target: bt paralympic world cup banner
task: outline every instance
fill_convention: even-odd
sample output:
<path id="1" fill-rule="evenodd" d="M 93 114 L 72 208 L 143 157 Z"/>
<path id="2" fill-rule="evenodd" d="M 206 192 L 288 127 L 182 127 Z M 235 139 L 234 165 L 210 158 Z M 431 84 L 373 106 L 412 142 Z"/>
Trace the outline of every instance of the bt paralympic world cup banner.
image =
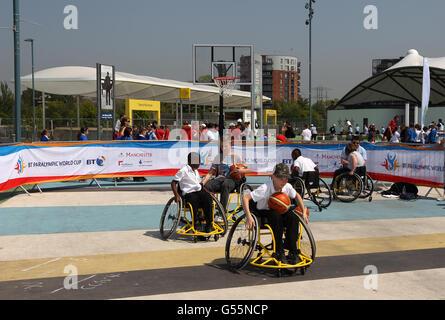
<path id="1" fill-rule="evenodd" d="M 201 157 L 201 165 L 199 169 L 202 174 L 207 172 L 213 160 L 218 155 L 218 145 L 213 142 L 163 141 L 119 141 L 97 142 L 88 142 L 20 144 L 0 147 L 0 192 L 22 185 L 49 182 L 97 178 L 148 176 L 173 176 L 187 161 L 187 154 L 192 151 L 199 152 Z M 395 144 L 385 144 L 377 145 L 362 143 L 367 152 L 367 170 L 373 179 L 392 182 L 401 181 L 430 186 L 443 186 L 444 150 L 436 146 L 407 146 Z M 292 164 L 291 153 L 293 149 L 300 148 L 303 156 L 311 158 L 318 166 L 322 176 L 330 177 L 336 169 L 340 167 L 340 157 L 345 144 L 299 144 L 295 143 L 275 144 L 260 143 L 234 144 L 233 151 L 240 156 L 253 171 L 251 175 L 269 175 L 276 163 Z"/>

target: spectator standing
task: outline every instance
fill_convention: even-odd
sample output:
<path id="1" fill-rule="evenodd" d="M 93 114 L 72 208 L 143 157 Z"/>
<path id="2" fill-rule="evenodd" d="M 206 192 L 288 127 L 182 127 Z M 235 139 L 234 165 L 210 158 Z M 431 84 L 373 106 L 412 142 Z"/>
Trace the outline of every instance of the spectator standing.
<path id="1" fill-rule="evenodd" d="M 310 129 L 311 133 L 311 137 L 313 141 L 316 141 L 317 135 L 317 130 L 316 126 L 313 125 L 315 124 L 311 124 L 311 128 Z"/>
<path id="2" fill-rule="evenodd" d="M 165 133 L 164 136 L 164 140 L 169 140 L 169 136 L 170 132 L 169 127 L 168 125 L 165 125 L 164 129 Z"/>
<path id="3" fill-rule="evenodd" d="M 88 139 L 86 135 L 88 134 L 88 129 L 87 127 L 83 127 L 80 129 L 80 133 L 79 131 L 77 139 L 79 141 L 87 141 Z"/>
<path id="4" fill-rule="evenodd" d="M 385 132 L 384 134 L 388 141 L 390 141 L 392 135 L 396 129 L 395 129 L 398 124 L 400 119 L 399 116 L 396 115 L 388 124 L 388 125 L 384 132 Z"/>
<path id="5" fill-rule="evenodd" d="M 417 134 L 415 130 L 414 124 L 412 123 L 410 123 L 407 133 L 407 142 L 410 143 L 414 143 L 416 142 L 416 138 Z"/>
<path id="6" fill-rule="evenodd" d="M 124 134 L 117 139 L 119 140 L 133 140 L 132 133 L 133 135 L 133 129 L 129 126 L 127 128 L 126 126 L 123 133 Z"/>
<path id="7" fill-rule="evenodd" d="M 422 143 L 422 130 L 419 124 L 416 124 L 415 127 L 416 136 L 415 141 L 417 143 Z"/>
<path id="8" fill-rule="evenodd" d="M 435 124 L 433 123 L 430 127 L 430 131 L 428 137 L 428 143 L 432 144 L 436 144 L 438 139 L 437 138 L 437 130 Z"/>
<path id="9" fill-rule="evenodd" d="M 183 130 L 185 134 L 183 135 L 182 140 L 191 140 L 191 127 L 188 122 L 189 121 L 184 121 L 182 129 Z"/>
<path id="10" fill-rule="evenodd" d="M 400 130 L 397 126 L 396 128 L 395 126 L 393 134 L 391 135 L 391 139 L 389 141 L 393 143 L 399 143 L 401 140 L 400 136 L 401 138 Z"/>
<path id="11" fill-rule="evenodd" d="M 45 129 L 41 132 L 41 137 L 40 141 L 43 142 L 47 142 L 51 139 L 49 139 L 49 134 L 50 136 L 49 130 Z"/>
<path id="12" fill-rule="evenodd" d="M 116 138 L 120 136 L 121 127 L 123 122 L 123 118 L 126 118 L 126 115 L 124 114 L 120 114 L 119 118 L 116 120 L 114 128 L 113 136 L 113 140 L 118 139 Z"/>
<path id="13" fill-rule="evenodd" d="M 150 125 L 147 125 L 147 135 L 146 133 L 147 140 L 157 140 L 156 133 L 155 134 L 155 129 L 152 125 L 148 124 Z"/>
<path id="14" fill-rule="evenodd" d="M 302 135 L 302 140 L 305 141 L 311 141 L 312 134 L 310 129 L 309 128 L 308 124 L 305 124 L 305 128 L 302 132 L 301 137 Z"/>
<path id="15" fill-rule="evenodd" d="M 164 130 L 164 126 L 161 126 L 155 130 L 155 133 L 157 140 L 164 140 L 165 131 Z"/>
<path id="16" fill-rule="evenodd" d="M 143 127 L 143 129 L 142 127 L 140 131 L 139 129 L 138 135 L 137 135 L 135 140 L 147 140 L 146 133 L 147 135 L 147 129 Z"/>
<path id="17" fill-rule="evenodd" d="M 329 130 L 330 134 L 330 140 L 334 140 L 334 139 L 336 136 L 336 124 L 334 123 L 330 128 Z"/>

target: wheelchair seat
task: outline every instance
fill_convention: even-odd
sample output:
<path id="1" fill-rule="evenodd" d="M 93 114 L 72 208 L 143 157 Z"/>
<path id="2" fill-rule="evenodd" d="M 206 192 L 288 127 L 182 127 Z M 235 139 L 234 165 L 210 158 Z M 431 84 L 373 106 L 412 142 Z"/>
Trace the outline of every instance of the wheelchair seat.
<path id="1" fill-rule="evenodd" d="M 365 178 L 366 174 L 366 166 L 360 166 L 362 167 L 358 167 L 355 169 L 355 173 L 363 180 Z"/>
<path id="2" fill-rule="evenodd" d="M 308 189 L 318 188 L 319 186 L 319 172 L 317 171 L 310 171 L 308 172 L 304 172 L 303 175 L 302 179 L 305 181 L 305 187 Z"/>

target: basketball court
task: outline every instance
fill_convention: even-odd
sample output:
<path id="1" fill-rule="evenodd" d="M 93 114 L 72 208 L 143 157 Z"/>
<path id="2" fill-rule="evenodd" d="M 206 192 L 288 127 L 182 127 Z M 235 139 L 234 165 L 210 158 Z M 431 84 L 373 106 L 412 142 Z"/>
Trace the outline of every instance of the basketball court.
<path id="1" fill-rule="evenodd" d="M 396 199 L 386 199 L 376 194 L 372 202 L 359 199 L 351 203 L 334 202 L 328 209 L 321 212 L 310 202 L 304 202 L 310 210 L 310 226 L 317 244 L 317 258 L 304 276 L 296 275 L 277 278 L 273 272 L 253 267 L 247 267 L 235 274 L 226 268 L 224 248 L 226 237 L 215 241 L 193 243 L 190 239 L 176 237 L 167 241 L 160 240 L 159 223 L 163 207 L 171 195 L 168 184 L 170 177 L 149 179 L 144 183 L 126 182 L 116 188 L 111 181 L 99 180 L 101 187 L 75 182 L 41 185 L 43 193 L 34 192 L 30 195 L 18 193 L 2 201 L 0 208 L 0 264 L 3 271 L 1 275 L 0 299 L 192 299 L 283 299 L 282 292 L 287 292 L 286 299 L 444 299 L 445 261 L 444 204 L 430 197 L 407 202 Z M 364 284 L 370 271 L 365 272 L 367 266 L 376 266 L 378 285 L 376 289 L 366 288 Z M 66 289 L 64 285 L 74 271 L 77 275 L 77 288 Z M 248 177 L 248 183 L 257 184 L 265 181 L 266 177 Z M 421 196 L 428 190 L 421 188 Z"/>

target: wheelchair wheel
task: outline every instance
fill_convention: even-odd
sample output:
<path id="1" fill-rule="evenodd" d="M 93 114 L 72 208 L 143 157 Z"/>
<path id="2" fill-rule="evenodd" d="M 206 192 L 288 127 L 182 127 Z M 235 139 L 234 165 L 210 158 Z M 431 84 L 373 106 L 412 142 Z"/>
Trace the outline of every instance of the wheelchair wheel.
<path id="1" fill-rule="evenodd" d="M 182 205 L 182 201 L 177 202 L 176 204 L 174 196 L 167 203 L 163 210 L 160 223 L 160 232 L 162 239 L 166 240 L 171 237 L 171 235 L 175 232 L 179 222 Z"/>
<path id="2" fill-rule="evenodd" d="M 223 232 L 218 235 L 222 237 L 227 233 L 228 227 L 228 223 L 226 214 L 224 209 L 222 205 L 219 201 L 214 195 L 210 194 L 213 200 L 213 206 L 212 204 L 213 210 L 213 215 L 214 223 L 218 225 L 222 230 L 223 228 Z"/>
<path id="3" fill-rule="evenodd" d="M 349 175 L 349 173 L 343 173 L 338 176 L 334 182 L 334 194 L 335 198 L 343 202 L 351 202 L 355 200 L 359 197 L 362 192 L 363 184 L 362 180 L 357 174 Z"/>
<path id="4" fill-rule="evenodd" d="M 372 200 L 371 196 L 374 190 L 374 184 L 372 178 L 367 174 L 366 174 L 363 180 L 363 190 L 360 196 L 360 198 L 365 198 L 370 197 Z"/>
<path id="5" fill-rule="evenodd" d="M 230 268 L 237 270 L 241 269 L 247 265 L 256 247 L 258 234 L 258 221 L 254 214 L 252 216 L 255 221 L 255 226 L 249 231 L 245 226 L 245 213 L 237 219 L 230 230 L 226 243 L 225 252 L 226 257 L 226 261 Z"/>
<path id="6" fill-rule="evenodd" d="M 299 252 L 301 258 L 308 260 L 312 264 L 315 259 L 316 255 L 316 244 L 314 238 L 310 229 L 308 226 L 298 214 L 299 224 L 299 229 L 297 241 L 297 249 Z"/>
<path id="7" fill-rule="evenodd" d="M 293 185 L 293 187 L 301 197 L 303 199 L 304 199 L 305 189 L 304 181 L 301 178 L 297 177 L 294 182 Z"/>
<path id="8" fill-rule="evenodd" d="M 326 208 L 331 204 L 332 198 L 332 194 L 329 186 L 324 180 L 320 178 L 319 180 L 319 184 L 318 188 L 315 189 L 310 191 L 312 195 L 312 199 L 317 205 L 318 206 L 322 208 Z"/>

